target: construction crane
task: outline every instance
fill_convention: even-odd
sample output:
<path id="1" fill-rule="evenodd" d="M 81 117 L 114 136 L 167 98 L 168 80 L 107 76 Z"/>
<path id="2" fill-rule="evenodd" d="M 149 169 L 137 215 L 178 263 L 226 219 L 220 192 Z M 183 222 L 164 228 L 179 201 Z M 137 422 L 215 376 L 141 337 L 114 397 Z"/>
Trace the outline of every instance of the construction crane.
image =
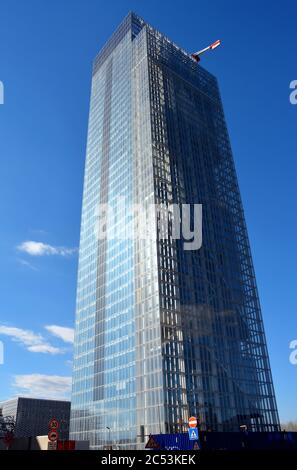
<path id="1" fill-rule="evenodd" d="M 221 43 L 221 42 L 222 41 L 218 40 L 216 41 L 207 47 L 203 49 L 192 54 L 191 55 L 192 58 L 197 62 L 198 62 L 201 60 L 200 57 L 201 55 L 210 50 L 213 50 L 218 47 Z"/>

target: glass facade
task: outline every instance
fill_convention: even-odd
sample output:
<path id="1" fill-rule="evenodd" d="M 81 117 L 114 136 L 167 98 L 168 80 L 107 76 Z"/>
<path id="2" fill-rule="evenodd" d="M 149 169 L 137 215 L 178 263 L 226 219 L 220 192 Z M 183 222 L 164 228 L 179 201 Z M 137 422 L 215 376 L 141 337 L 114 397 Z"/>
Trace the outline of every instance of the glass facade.
<path id="1" fill-rule="evenodd" d="M 186 431 L 188 415 L 199 416 L 201 430 L 238 431 L 241 424 L 254 431 L 279 430 L 279 422 L 260 307 L 242 206 L 217 80 L 189 57 L 185 52 L 134 14 L 130 12 L 94 61 L 84 186 L 78 277 L 71 425 L 71 439 L 90 440 L 91 448 L 100 449 L 110 444 L 121 449 L 141 447 L 139 434 Z M 149 229 L 157 239 L 140 239 L 136 237 L 112 237 L 113 233 L 127 228 L 136 233 L 137 229 L 126 210 L 118 211 L 115 218 L 106 217 L 106 237 L 98 238 L 96 230 L 98 222 L 98 207 L 107 204 L 113 206 L 120 195 L 130 204 L 203 204 L 203 242 L 200 250 L 184 250 L 183 242 L 172 237 L 162 238 L 159 233 L 160 213 L 152 220 Z"/>

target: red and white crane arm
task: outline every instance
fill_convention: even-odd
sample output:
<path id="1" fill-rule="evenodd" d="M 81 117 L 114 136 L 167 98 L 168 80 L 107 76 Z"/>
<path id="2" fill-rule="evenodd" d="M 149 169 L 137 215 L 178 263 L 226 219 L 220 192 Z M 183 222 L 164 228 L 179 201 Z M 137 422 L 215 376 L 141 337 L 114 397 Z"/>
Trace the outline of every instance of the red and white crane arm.
<path id="1" fill-rule="evenodd" d="M 200 56 L 204 53 L 210 50 L 213 50 L 218 47 L 221 43 L 221 42 L 222 41 L 218 40 L 216 41 L 207 47 L 203 49 L 192 54 L 191 55 L 193 59 L 197 62 L 201 61 L 200 60 Z"/>

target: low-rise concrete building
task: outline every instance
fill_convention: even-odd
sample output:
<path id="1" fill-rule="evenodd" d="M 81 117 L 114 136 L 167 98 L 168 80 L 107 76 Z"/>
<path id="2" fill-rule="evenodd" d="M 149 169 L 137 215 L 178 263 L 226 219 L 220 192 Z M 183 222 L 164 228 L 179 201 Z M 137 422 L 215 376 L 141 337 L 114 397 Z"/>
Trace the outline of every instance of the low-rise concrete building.
<path id="1" fill-rule="evenodd" d="M 59 426 L 57 430 L 60 440 L 67 440 L 69 437 L 70 402 L 68 401 L 41 399 L 21 397 L 17 397 L 0 403 L 0 409 L 2 409 L 3 417 L 10 416 L 14 417 L 15 423 L 15 430 L 14 434 L 15 438 L 25 438 L 29 437 L 47 435 L 49 431 L 49 421 L 54 418 L 58 421 Z"/>

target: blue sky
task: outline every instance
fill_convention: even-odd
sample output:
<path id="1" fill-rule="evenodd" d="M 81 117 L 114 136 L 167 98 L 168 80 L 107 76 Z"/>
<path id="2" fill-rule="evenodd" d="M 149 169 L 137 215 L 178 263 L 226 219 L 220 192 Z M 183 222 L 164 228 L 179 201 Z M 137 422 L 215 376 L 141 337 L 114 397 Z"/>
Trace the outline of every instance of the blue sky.
<path id="1" fill-rule="evenodd" d="M 297 222 L 296 217 L 296 137 L 297 107 L 289 103 L 289 82 L 297 79 L 296 56 L 296 2 L 283 2 L 177 1 L 118 1 L 102 2 L 98 0 L 2 0 L 0 16 L 0 78 L 5 88 L 5 104 L 0 106 L 1 204 L 0 259 L 0 336 L 5 348 L 5 364 L 0 366 L 0 400 L 18 393 L 40 395 L 46 392 L 66 397 L 69 392 L 71 369 L 71 329 L 74 321 L 76 276 L 83 174 L 92 59 L 128 11 L 133 10 L 191 53 L 220 37 L 223 46 L 203 58 L 202 64 L 219 79 L 246 215 L 264 318 L 273 374 L 281 420 L 297 419 L 297 367 L 289 362 L 289 343 L 297 338 L 296 263 Z M 37 242 L 28 246 L 25 241 Z"/>

